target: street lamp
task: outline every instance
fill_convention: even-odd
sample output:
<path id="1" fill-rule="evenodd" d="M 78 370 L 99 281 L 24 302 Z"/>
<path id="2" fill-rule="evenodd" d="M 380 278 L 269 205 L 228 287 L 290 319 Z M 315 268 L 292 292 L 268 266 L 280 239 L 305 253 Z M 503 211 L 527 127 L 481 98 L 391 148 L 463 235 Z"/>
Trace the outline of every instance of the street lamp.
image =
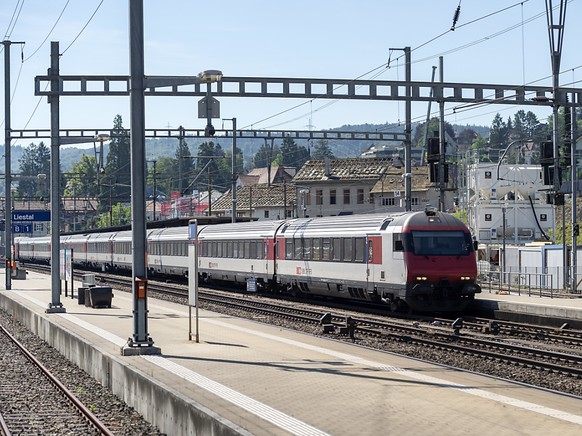
<path id="1" fill-rule="evenodd" d="M 215 82 L 219 82 L 223 76 L 222 71 L 218 70 L 206 70 L 198 74 L 199 79 L 206 84 L 206 97 L 200 101 L 199 112 L 199 118 L 200 116 L 201 108 L 206 110 L 207 124 L 205 128 L 205 136 L 213 136 L 215 133 L 215 129 L 212 124 L 212 118 L 220 118 L 219 102 L 211 96 L 211 84 Z"/>
<path id="2" fill-rule="evenodd" d="M 103 161 L 103 143 L 112 139 L 108 134 L 99 134 L 95 135 L 93 143 L 94 147 L 94 152 L 97 163 L 97 181 L 99 185 L 99 180 L 100 174 L 104 172 Z M 99 152 L 97 151 L 96 146 L 96 142 L 99 142 L 100 145 Z"/>

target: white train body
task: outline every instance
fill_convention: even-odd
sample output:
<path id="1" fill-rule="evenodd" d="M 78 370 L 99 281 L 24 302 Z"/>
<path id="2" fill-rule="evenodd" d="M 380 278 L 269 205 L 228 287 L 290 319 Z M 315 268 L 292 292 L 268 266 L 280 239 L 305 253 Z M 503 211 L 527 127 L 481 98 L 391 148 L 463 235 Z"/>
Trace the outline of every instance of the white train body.
<path id="1" fill-rule="evenodd" d="M 387 303 L 394 309 L 409 309 L 422 312 L 462 311 L 480 290 L 476 282 L 477 268 L 474 248 L 470 232 L 462 222 L 449 214 L 425 211 L 318 218 L 312 218 L 198 226 L 198 265 L 200 278 L 204 283 L 212 280 L 243 283 L 254 278 L 259 289 L 273 291 L 286 290 L 294 293 Z M 62 246 L 74 249 L 74 263 L 104 270 L 111 269 L 132 270 L 132 235 L 130 231 L 97 234 L 62 236 Z M 188 252 L 188 229 L 183 227 L 148 230 L 146 259 L 149 274 L 187 276 L 189 263 Z M 19 260 L 48 262 L 50 258 L 50 237 L 38 238 L 18 238 L 15 245 Z"/>

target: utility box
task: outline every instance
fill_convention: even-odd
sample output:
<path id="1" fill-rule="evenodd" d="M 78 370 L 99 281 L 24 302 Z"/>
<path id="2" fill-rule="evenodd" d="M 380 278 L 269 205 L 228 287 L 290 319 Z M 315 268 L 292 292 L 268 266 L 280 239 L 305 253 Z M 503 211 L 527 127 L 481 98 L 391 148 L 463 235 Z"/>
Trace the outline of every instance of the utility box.
<path id="1" fill-rule="evenodd" d="M 87 297 L 89 297 L 89 307 L 95 308 L 100 307 L 104 307 L 111 308 L 113 294 L 112 292 L 112 288 L 108 286 L 93 286 L 88 288 L 86 292 L 85 299 L 85 304 L 87 307 Z"/>
<path id="2" fill-rule="evenodd" d="M 83 287 L 86 287 L 95 286 L 96 282 L 95 281 L 95 274 L 83 274 L 82 277 L 82 281 Z"/>

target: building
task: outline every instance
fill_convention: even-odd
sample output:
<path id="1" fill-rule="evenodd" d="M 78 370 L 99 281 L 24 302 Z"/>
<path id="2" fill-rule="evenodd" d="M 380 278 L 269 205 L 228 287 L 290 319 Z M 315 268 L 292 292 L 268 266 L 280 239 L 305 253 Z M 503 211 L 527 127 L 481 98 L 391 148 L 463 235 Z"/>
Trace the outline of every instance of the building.
<path id="1" fill-rule="evenodd" d="M 297 216 L 331 216 L 404 210 L 404 169 L 401 159 L 354 158 L 350 159 L 314 160 L 308 161 L 298 172 L 293 180 L 297 189 L 298 207 Z M 412 168 L 412 189 L 411 196 L 412 210 L 424 209 L 427 204 L 437 207 L 440 192 L 433 189 L 429 178 L 428 166 Z M 450 192 L 453 188 L 455 177 L 450 177 L 450 189 L 445 191 L 445 206 L 448 210 L 453 207 L 453 196 Z"/>
<path id="2" fill-rule="evenodd" d="M 467 208 L 467 221 L 480 243 L 498 244 L 502 243 L 523 244 L 535 241 L 545 240 L 550 230 L 554 228 L 554 205 L 547 203 L 544 191 L 548 191 L 550 187 L 543 184 L 541 165 L 473 164 L 468 167 L 466 198 L 461 201 Z"/>
<path id="3" fill-rule="evenodd" d="M 404 201 L 405 181 L 403 167 L 388 166 L 385 172 L 371 189 L 370 193 L 374 203 L 374 209 L 378 212 L 392 212 L 404 210 L 405 206 Z M 423 209 L 428 205 L 435 207 L 439 207 L 439 199 L 440 191 L 434 188 L 434 183 L 430 182 L 429 165 L 423 166 L 412 167 L 411 202 L 411 210 L 418 210 Z M 453 201 L 454 196 L 445 190 L 445 208 L 450 211 L 454 208 Z"/>
<path id="4" fill-rule="evenodd" d="M 236 194 L 236 207 L 237 217 L 255 218 L 261 220 L 291 218 L 295 217 L 296 203 L 296 190 L 293 184 L 282 183 L 269 186 L 265 184 L 251 185 L 238 188 Z M 212 216 L 232 216 L 232 195 L 230 190 L 212 204 Z"/>

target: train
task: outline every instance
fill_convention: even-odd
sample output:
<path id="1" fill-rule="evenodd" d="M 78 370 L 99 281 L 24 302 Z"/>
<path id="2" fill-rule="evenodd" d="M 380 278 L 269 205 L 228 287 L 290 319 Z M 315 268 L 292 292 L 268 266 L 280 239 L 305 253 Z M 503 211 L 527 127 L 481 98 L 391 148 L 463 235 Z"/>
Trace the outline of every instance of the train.
<path id="1" fill-rule="evenodd" d="M 244 284 L 250 281 L 259 292 L 289 292 L 293 294 L 373 302 L 384 305 L 390 310 L 426 313 L 463 312 L 481 289 L 477 281 L 476 242 L 465 224 L 453 215 L 428 208 L 423 211 L 275 220 L 197 226 L 197 238 L 192 239 L 187 227 L 148 229 L 146 258 L 148 275 L 187 276 L 190 264 L 189 245 L 197 246 L 198 272 L 200 283 L 227 282 Z M 132 270 L 132 235 L 131 231 L 102 232 L 61 236 L 61 248 L 73 248 L 73 264 L 85 268 L 97 268 L 101 270 Z M 20 237 L 15 239 L 15 258 L 21 262 L 50 262 L 51 249 L 50 236 L 34 238 Z"/>

